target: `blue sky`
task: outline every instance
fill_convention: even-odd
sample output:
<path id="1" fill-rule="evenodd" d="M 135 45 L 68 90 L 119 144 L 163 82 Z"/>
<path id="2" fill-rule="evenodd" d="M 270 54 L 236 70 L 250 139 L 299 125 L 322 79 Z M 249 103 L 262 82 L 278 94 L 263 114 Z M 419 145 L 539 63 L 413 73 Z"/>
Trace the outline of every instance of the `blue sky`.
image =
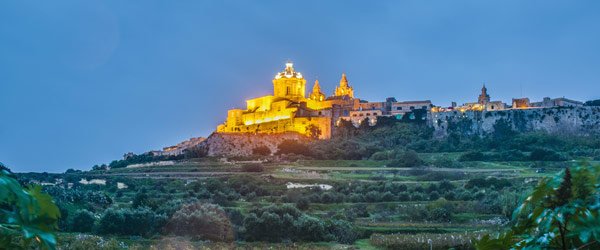
<path id="1" fill-rule="evenodd" d="M 546 96 L 587 100 L 600 98 L 600 2 L 596 1 L 198 1 L 9 1 L 0 2 L 0 161 L 17 171 L 61 172 L 69 168 L 84 169 L 119 158 L 126 152 L 140 153 L 174 144 L 193 136 L 206 136 L 225 119 L 227 109 L 244 106 L 245 99 L 271 93 L 273 75 L 284 67 L 284 62 L 290 58 L 311 84 L 317 76 L 326 94 L 330 95 L 342 72 L 346 72 L 357 96 L 374 102 L 393 95 L 399 100 L 431 99 L 437 105 L 448 106 L 452 100 L 461 103 L 475 100 L 484 81 L 493 100 L 509 102 L 512 97 L 528 96 L 534 101 Z"/>

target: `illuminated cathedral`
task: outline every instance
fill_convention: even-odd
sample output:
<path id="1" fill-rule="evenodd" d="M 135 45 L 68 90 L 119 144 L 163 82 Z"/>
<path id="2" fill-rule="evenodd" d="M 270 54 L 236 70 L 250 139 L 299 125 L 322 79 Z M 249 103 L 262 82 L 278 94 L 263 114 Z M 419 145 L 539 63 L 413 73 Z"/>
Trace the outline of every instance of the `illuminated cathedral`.
<path id="1" fill-rule="evenodd" d="M 349 84 L 345 74 L 343 74 L 339 85 L 335 90 L 335 94 L 328 98 L 322 92 L 318 80 L 314 84 L 312 91 L 307 98 L 305 94 L 306 90 L 306 80 L 300 72 L 295 71 L 292 62 L 287 62 L 283 71 L 276 74 L 273 80 L 273 95 L 269 95 L 247 100 L 245 109 L 233 109 L 228 111 L 226 122 L 218 126 L 217 133 L 273 133 L 294 132 L 323 139 L 331 138 L 332 121 L 335 121 L 358 105 L 359 100 L 354 98 L 354 90 Z"/>

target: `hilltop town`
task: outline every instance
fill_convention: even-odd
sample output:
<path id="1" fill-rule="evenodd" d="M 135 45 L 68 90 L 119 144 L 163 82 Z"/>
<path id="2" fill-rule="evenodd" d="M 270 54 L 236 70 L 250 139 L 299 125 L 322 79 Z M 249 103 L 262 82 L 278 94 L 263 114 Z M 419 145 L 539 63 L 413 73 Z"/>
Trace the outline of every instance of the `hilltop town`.
<path id="1" fill-rule="evenodd" d="M 288 62 L 282 72 L 277 73 L 272 81 L 273 85 L 273 94 L 248 100 L 246 109 L 233 109 L 228 111 L 226 122 L 218 126 L 216 131 L 220 133 L 263 133 L 268 134 L 288 132 L 297 132 L 301 134 L 327 139 L 331 137 L 331 131 L 343 120 L 350 121 L 357 127 L 366 122 L 371 126 L 375 125 L 379 117 L 392 117 L 401 121 L 406 115 L 410 119 L 416 119 L 415 113 L 421 113 L 420 119 L 434 119 L 438 113 L 445 114 L 449 113 L 458 115 L 468 111 L 493 111 L 533 109 L 563 107 L 579 107 L 584 106 L 582 102 L 564 98 L 551 98 L 547 97 L 538 102 L 532 102 L 527 98 L 514 98 L 510 104 L 499 101 L 492 101 L 484 84 L 476 101 L 459 105 L 453 102 L 449 107 L 436 106 L 430 100 L 400 101 L 393 97 L 388 98 L 384 101 L 369 101 L 358 98 L 346 75 L 342 74 L 339 84 L 331 96 L 327 96 L 322 92 L 320 82 L 316 80 L 309 95 L 305 95 L 306 81 L 303 75 L 295 70 L 292 62 Z"/>
<path id="2" fill-rule="evenodd" d="M 435 105 L 429 100 L 398 100 L 394 97 L 389 97 L 382 101 L 370 101 L 359 98 L 351 85 L 347 75 L 343 73 L 332 95 L 323 94 L 319 80 L 315 81 L 310 93 L 306 93 L 306 80 L 303 74 L 295 69 L 293 63 L 288 61 L 282 71 L 277 73 L 272 80 L 274 94 L 246 100 L 246 107 L 228 110 L 225 122 L 219 125 L 210 139 L 198 137 L 150 153 L 156 156 L 175 156 L 183 154 L 185 150 L 199 146 L 207 146 L 210 155 L 219 155 L 225 153 L 236 155 L 240 152 L 244 155 L 250 154 L 249 149 L 234 149 L 230 147 L 224 147 L 222 143 L 233 145 L 246 141 L 266 145 L 274 151 L 279 142 L 285 139 L 299 139 L 298 135 L 303 135 L 309 138 L 329 139 L 342 122 L 349 122 L 356 127 L 364 125 L 375 126 L 378 120 L 383 118 L 404 121 L 422 122 L 435 129 L 437 136 L 446 136 L 448 127 L 462 120 L 471 120 L 469 128 L 472 134 L 481 134 L 491 132 L 495 123 L 500 119 L 507 119 L 515 129 L 528 130 L 543 130 L 548 132 L 589 130 L 599 128 L 600 114 L 595 108 L 585 107 L 583 102 L 562 97 L 556 98 L 545 97 L 540 101 L 532 101 L 526 97 L 513 98 L 510 103 L 492 99 L 484 83 L 479 94 L 473 101 L 458 105 L 453 101 L 450 106 Z M 271 137 L 257 136 L 245 139 L 244 135 L 271 135 Z M 520 119 L 512 119 L 515 115 Z M 527 117 L 522 118 L 525 112 Z"/>

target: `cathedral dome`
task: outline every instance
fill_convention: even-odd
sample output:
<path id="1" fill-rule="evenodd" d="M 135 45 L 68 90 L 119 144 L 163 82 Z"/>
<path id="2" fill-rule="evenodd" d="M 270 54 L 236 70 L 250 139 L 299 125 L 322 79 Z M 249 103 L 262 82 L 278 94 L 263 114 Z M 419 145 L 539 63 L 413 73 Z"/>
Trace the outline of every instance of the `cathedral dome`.
<path id="1" fill-rule="evenodd" d="M 303 77 L 301 73 L 300 72 L 296 72 L 293 67 L 293 63 L 290 61 L 288 61 L 284 70 L 285 71 L 280 72 L 275 75 L 275 79 L 286 78 L 298 78 L 302 79 Z"/>

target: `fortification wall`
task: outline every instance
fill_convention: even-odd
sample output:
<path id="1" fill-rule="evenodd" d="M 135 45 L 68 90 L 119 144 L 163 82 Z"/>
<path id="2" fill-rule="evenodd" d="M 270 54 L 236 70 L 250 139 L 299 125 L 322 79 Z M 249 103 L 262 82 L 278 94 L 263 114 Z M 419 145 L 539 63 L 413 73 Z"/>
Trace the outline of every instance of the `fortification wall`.
<path id="1" fill-rule="evenodd" d="M 273 153 L 277 152 L 277 147 L 283 140 L 309 140 L 307 137 L 297 133 L 291 132 L 286 133 L 274 134 L 261 134 L 239 133 L 212 133 L 205 141 L 200 144 L 200 147 L 206 150 L 208 156 L 247 156 L 252 155 L 252 150 L 259 146 L 267 146 L 271 151 Z"/>
<path id="2" fill-rule="evenodd" d="M 551 133 L 576 134 L 588 134 L 594 132 L 600 132 L 600 107 L 561 107 L 557 108 L 545 108 L 491 111 L 467 111 L 463 113 L 458 111 L 444 112 L 433 112 L 428 115 L 428 122 L 435 130 L 435 135 L 439 137 L 446 136 L 450 130 L 456 129 L 473 134 L 483 134 L 493 132 L 497 121 L 503 119 L 509 123 L 513 129 L 521 132 L 532 131 L 545 131 Z"/>

